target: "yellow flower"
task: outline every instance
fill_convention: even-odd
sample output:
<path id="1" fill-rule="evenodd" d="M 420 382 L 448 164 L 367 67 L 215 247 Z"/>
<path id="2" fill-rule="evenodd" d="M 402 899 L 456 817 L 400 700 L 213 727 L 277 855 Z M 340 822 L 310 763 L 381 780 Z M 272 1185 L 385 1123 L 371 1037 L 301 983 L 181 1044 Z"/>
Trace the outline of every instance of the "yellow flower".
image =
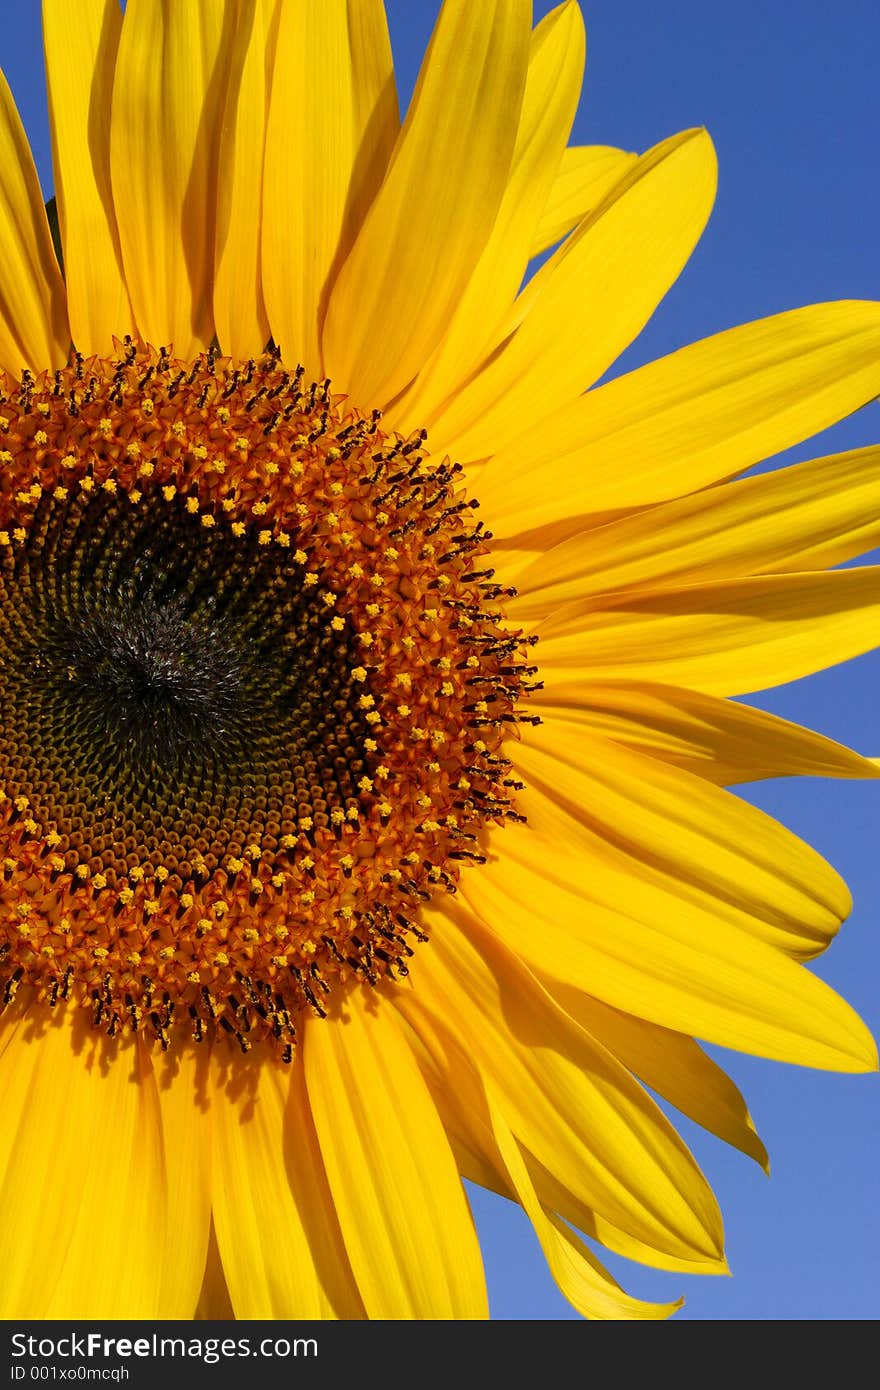
<path id="1" fill-rule="evenodd" d="M 801 1064 L 858 1072 L 875 1065 L 873 1042 L 852 1010 L 800 964 L 825 948 L 850 907 L 844 883 L 808 846 L 722 788 L 775 774 L 875 775 L 859 754 L 727 698 L 798 678 L 871 647 L 880 599 L 877 570 L 831 568 L 878 543 L 878 451 L 865 450 L 739 481 L 727 481 L 877 395 L 880 305 L 847 302 L 802 309 L 719 335 L 592 390 L 680 272 L 710 214 L 716 169 L 708 135 L 686 130 L 642 155 L 566 145 L 583 75 L 584 35 L 577 5 L 560 5 L 532 32 L 525 0 L 446 0 L 405 122 L 400 125 L 384 13 L 379 0 L 237 4 L 96 0 L 45 0 L 44 24 L 64 276 L 58 266 L 27 142 L 5 83 L 0 94 L 0 349 L 4 486 L 0 492 L 0 925 L 4 1317 L 483 1318 L 487 1298 L 462 1175 L 521 1203 L 565 1295 L 588 1318 L 667 1317 L 621 1290 L 573 1228 L 634 1259 L 685 1274 L 724 1269 L 720 1215 L 708 1183 L 641 1083 L 761 1163 L 766 1158 L 741 1096 L 693 1038 Z M 519 294 L 530 257 L 562 243 Z"/>

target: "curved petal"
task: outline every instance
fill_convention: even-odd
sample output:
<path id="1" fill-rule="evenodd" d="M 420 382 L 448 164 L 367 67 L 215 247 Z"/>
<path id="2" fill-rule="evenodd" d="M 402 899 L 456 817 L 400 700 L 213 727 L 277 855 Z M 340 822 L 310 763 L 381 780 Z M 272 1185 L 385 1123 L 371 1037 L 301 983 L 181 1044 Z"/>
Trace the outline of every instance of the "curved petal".
<path id="1" fill-rule="evenodd" d="M 664 1305 L 647 1303 L 627 1295 L 576 1234 L 552 1213 L 547 1213 L 539 1202 L 522 1154 L 505 1120 L 500 1105 L 489 1096 L 489 1107 L 492 1129 L 499 1155 L 519 1201 L 536 1231 L 552 1274 L 563 1293 L 581 1315 L 594 1320 L 660 1320 L 668 1317 L 681 1307 L 683 1300 Z"/>
<path id="2" fill-rule="evenodd" d="M 564 1014 L 524 966 L 473 919 L 463 930 L 461 914 L 452 907 L 431 917 L 435 928 L 412 990 L 398 991 L 393 1002 L 419 1033 L 423 1015 L 452 1038 L 448 1084 L 455 1092 L 465 1082 L 453 1057 L 460 1048 L 497 1096 L 506 1120 L 519 1142 L 597 1214 L 642 1240 L 679 1258 L 721 1259 L 721 1222 L 713 1196 L 685 1146 L 650 1098 L 608 1051 Z"/>
<path id="3" fill-rule="evenodd" d="M 488 1316 L 479 1249 L 461 1183 L 443 1128 L 410 1050 L 384 997 L 365 998 L 356 990 L 347 995 L 344 1016 L 308 1024 L 303 1045 L 309 1100 L 346 1247 L 368 1316 L 389 1319 L 474 1319 Z"/>
<path id="4" fill-rule="evenodd" d="M 212 1091 L 214 1146 L 213 1208 L 219 1253 L 237 1318 L 356 1318 L 362 1313 L 340 1237 L 305 1096 L 301 1060 L 297 1061 L 293 1076 L 282 1075 L 281 1067 L 251 1053 L 243 1057 L 216 1047 Z"/>
<path id="5" fill-rule="evenodd" d="M 289 364 L 303 363 L 308 379 L 318 380 L 324 375 L 320 338 L 332 277 L 350 250 L 384 176 L 400 125 L 390 45 L 382 0 L 293 0 L 281 7 L 266 142 L 262 241 L 263 287 L 273 337 Z M 339 378 L 336 384 L 346 390 L 349 383 Z"/>
<path id="6" fill-rule="evenodd" d="M 40 188 L 27 139 L 4 74 L 0 73 L 0 264 L 4 268 L 0 285 L 0 366 L 18 377 L 24 367 L 35 373 L 62 365 L 67 359 L 70 340 L 67 317 L 66 292 L 54 252 Z"/>
<path id="7" fill-rule="evenodd" d="M 823 429 L 871 400 L 880 390 L 880 303 L 846 301 L 805 307 L 738 327 L 688 346 L 599 387 L 510 439 L 480 476 L 481 500 L 492 510 L 493 524 L 513 534 L 549 523 L 567 522 L 571 533 L 583 528 L 579 515 L 641 507 L 691 492 L 740 472 Z"/>
<path id="8" fill-rule="evenodd" d="M 595 381 L 638 334 L 681 271 L 705 226 L 714 199 L 716 172 L 714 149 L 705 131 L 687 131 L 664 142 L 642 157 L 529 283 L 514 306 L 509 324 L 502 328 L 499 349 L 435 417 L 427 420 L 433 451 L 451 454 L 462 461 L 485 458 L 502 450 L 526 428 L 565 406 Z"/>
<path id="9" fill-rule="evenodd" d="M 611 189 L 636 162 L 638 155 L 608 146 L 571 146 L 564 151 L 530 247 L 529 257 L 537 256 L 562 239 L 590 212 L 599 204 Z"/>
<path id="10" fill-rule="evenodd" d="M 808 959 L 826 949 L 853 904 L 843 879 L 813 849 L 760 810 L 682 770 L 618 746 L 582 735 L 573 746 L 563 741 L 554 727 L 547 725 L 512 751 L 513 764 L 530 785 L 516 800 L 533 832 L 567 854 L 589 881 L 591 894 L 612 905 L 629 880 L 628 907 L 662 924 L 665 903 L 654 892 L 680 897 L 705 913 L 707 931 L 718 916 L 798 959 Z"/>
<path id="11" fill-rule="evenodd" d="M 848 560 L 880 544 L 880 448 L 866 448 L 815 460 L 699 492 L 574 536 L 549 550 L 517 576 L 518 595 L 507 607 L 514 622 L 532 621 L 591 594 L 733 578 L 738 575 L 827 568 Z"/>
<path id="12" fill-rule="evenodd" d="M 47 1008 L 33 1008 L 2 1056 L 4 1124 L 0 1133 L 0 1198 L 5 1216 L 0 1224 L 0 1251 L 4 1272 L 0 1308 L 5 1319 L 159 1318 L 173 1314 L 163 1303 L 151 1253 L 166 1231 L 167 1189 L 157 1097 L 148 1054 L 140 1041 L 112 1044 L 92 1031 L 89 1011 L 70 1005 L 51 1013 Z M 190 1317 L 193 1305 L 175 1310 L 175 1316 Z"/>
<path id="13" fill-rule="evenodd" d="M 736 1050 L 822 1069 L 862 1073 L 877 1066 L 876 1045 L 858 1015 L 824 983 L 777 950 L 717 914 L 711 923 L 685 898 L 673 892 L 665 895 L 665 912 L 658 888 L 652 896 L 658 911 L 645 921 L 629 902 L 630 880 L 626 875 L 613 906 L 601 900 L 571 854 L 522 826 L 505 829 L 503 853 L 490 856 L 488 863 L 463 876 L 460 892 L 471 910 L 545 980 L 569 985 L 625 1012 Z"/>
<path id="14" fill-rule="evenodd" d="M 510 173 L 493 228 L 470 279 L 458 301 L 439 346 L 401 402 L 385 413 L 385 424 L 405 432 L 418 427 L 482 358 L 482 351 L 519 290 L 529 257 L 529 240 L 572 125 L 583 76 L 585 45 L 583 21 L 578 6 L 570 0 L 549 13 L 533 32 L 521 113 Z"/>
<path id="15" fill-rule="evenodd" d="M 501 1161 L 485 1113 L 483 1082 L 462 1042 L 423 1008 L 403 1020 L 411 1044 L 443 1124 L 462 1177 L 516 1202 L 516 1195 Z M 727 1262 L 716 1254 L 702 1257 L 692 1249 L 685 1257 L 669 1253 L 669 1242 L 662 1235 L 653 1243 L 642 1241 L 598 1215 L 577 1195 L 521 1145 L 522 1155 L 539 1201 L 548 1213 L 555 1213 L 614 1252 L 656 1268 L 688 1274 L 717 1275 L 727 1273 Z"/>
<path id="16" fill-rule="evenodd" d="M 728 1075 L 713 1062 L 693 1039 L 685 1035 L 621 1012 L 582 992 L 561 984 L 550 984 L 550 991 L 562 1008 L 648 1086 L 700 1126 L 752 1158 L 769 1173 L 768 1153 L 756 1131 L 743 1096 Z"/>
<path id="17" fill-rule="evenodd" d="M 229 49 L 229 73 L 219 145 L 216 236 L 214 252 L 213 311 L 220 351 L 240 360 L 261 354 L 270 338 L 261 279 L 261 240 L 263 193 L 263 157 L 279 0 L 243 0 L 235 9 L 235 29 Z"/>
<path id="18" fill-rule="evenodd" d="M 70 328 L 76 348 L 85 355 L 111 353 L 114 340 L 134 331 L 134 322 L 125 285 L 117 226 L 110 184 L 110 117 L 114 70 L 123 16 L 117 0 L 88 0 L 78 7 L 76 23 L 71 23 L 70 6 L 63 0 L 43 0 L 43 29 L 57 203 L 63 250 Z"/>
<path id="19" fill-rule="evenodd" d="M 407 116 L 382 185 L 332 291 L 323 338 L 326 370 L 337 385 L 351 393 L 362 407 L 382 405 L 409 383 L 437 344 L 492 230 L 509 171 L 527 67 L 530 5 L 524 0 L 446 0 L 436 26 Z"/>
<path id="20" fill-rule="evenodd" d="M 880 611 L 880 565 L 845 570 L 727 580 L 662 590 L 608 596 L 558 610 L 541 624 L 541 668 L 549 691 L 558 680 L 637 680 L 687 686 L 714 695 L 735 695 L 770 688 L 829 667 L 877 646 Z"/>
<path id="21" fill-rule="evenodd" d="M 588 682 L 554 683 L 551 690 L 534 692 L 529 704 L 553 724 L 555 735 L 573 746 L 584 733 L 609 740 L 674 765 L 721 786 L 781 776 L 814 776 L 869 779 L 880 775 L 873 761 L 822 735 L 758 709 L 683 688 L 648 682 Z"/>
<path id="22" fill-rule="evenodd" d="M 152 0 L 128 0 L 123 19 L 112 97 L 110 147 L 112 188 L 127 286 L 140 336 L 154 346 L 173 345 L 176 356 L 186 359 L 208 346 L 214 334 L 212 299 L 219 134 L 229 66 L 223 48 L 232 41 L 236 8 L 217 0 L 193 4 L 156 3 Z"/>

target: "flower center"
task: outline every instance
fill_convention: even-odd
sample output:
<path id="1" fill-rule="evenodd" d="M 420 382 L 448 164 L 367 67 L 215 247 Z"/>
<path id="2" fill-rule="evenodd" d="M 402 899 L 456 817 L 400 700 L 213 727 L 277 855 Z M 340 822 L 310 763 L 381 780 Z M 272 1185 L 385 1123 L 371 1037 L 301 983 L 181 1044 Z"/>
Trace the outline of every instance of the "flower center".
<path id="1" fill-rule="evenodd" d="M 367 775 L 367 725 L 352 670 L 356 663 L 351 625 L 334 632 L 314 588 L 303 588 L 300 569 L 290 554 L 261 547 L 253 524 L 237 538 L 224 517 L 207 531 L 177 493 L 168 501 L 153 487 L 134 504 L 124 492 L 78 491 L 61 499 L 41 495 L 25 542 L 0 554 L 0 618 L 3 652 L 0 682 L 6 784 L 27 795 L 37 821 L 51 820 L 69 868 L 84 864 L 114 887 L 132 866 L 167 878 L 179 890 L 192 879 L 194 856 L 212 872 L 256 843 L 296 829 L 285 806 L 313 820 L 358 806 L 358 783 Z"/>
<path id="2" fill-rule="evenodd" d="M 325 995 L 344 981 L 406 974 L 413 940 L 425 939 L 417 911 L 437 890 L 454 892 L 462 861 L 479 861 L 482 828 L 515 815 L 502 739 L 523 716 L 516 707 L 533 673 L 521 635 L 505 630 L 494 606 L 505 594 L 481 563 L 488 537 L 459 486 L 459 467 L 425 455 L 423 434 L 391 438 L 320 384 L 308 386 L 273 356 L 238 366 L 212 353 L 186 366 L 128 343 L 117 359 L 77 361 L 67 370 L 3 384 L 0 423 L 0 988 L 7 1002 L 23 984 L 51 1005 L 72 996 L 90 1005 L 96 1027 L 149 1031 L 165 1046 L 183 1025 L 199 1040 L 222 1027 L 246 1050 L 254 1039 L 272 1038 L 289 1059 L 302 1010 L 323 1014 Z"/>

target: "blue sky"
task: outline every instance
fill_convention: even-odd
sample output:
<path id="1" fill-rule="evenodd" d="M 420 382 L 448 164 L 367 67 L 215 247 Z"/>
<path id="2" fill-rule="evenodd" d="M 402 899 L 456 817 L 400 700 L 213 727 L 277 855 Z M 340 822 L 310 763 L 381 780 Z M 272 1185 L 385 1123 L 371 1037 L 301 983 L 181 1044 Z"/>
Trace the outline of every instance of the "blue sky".
<path id="1" fill-rule="evenodd" d="M 690 264 L 648 327 L 614 370 L 628 369 L 712 332 L 797 305 L 833 298 L 880 298 L 878 138 L 876 55 L 880 46 L 880 8 L 871 0 L 783 0 L 709 4 L 704 0 L 594 0 L 583 5 L 588 31 L 588 64 L 584 95 L 572 139 L 642 150 L 679 128 L 705 124 L 714 138 L 720 161 L 719 195 L 709 227 Z M 680 1127 L 713 1184 L 725 1213 L 732 1278 L 700 1280 L 656 1273 L 612 1258 L 609 1262 L 626 1287 L 645 1298 L 687 1297 L 680 1320 L 873 1319 L 880 1315 L 880 1234 L 876 1150 L 880 1121 L 880 1089 L 876 1077 L 844 1077 L 789 1068 L 715 1051 L 743 1090 L 772 1157 L 770 1181 L 749 1161 L 682 1120 Z M 880 785 L 804 780 L 750 789 L 749 798 L 814 844 L 848 878 L 857 907 L 839 939 L 815 969 L 859 1010 L 876 1032 L 880 1023 L 880 859 L 877 852 Z M 472 1195 L 485 1255 L 493 1316 L 506 1319 L 556 1319 L 576 1316 L 555 1289 L 525 1218 L 500 1200 L 477 1192 Z M 880 656 L 873 654 L 804 682 L 772 692 L 757 703 L 871 753 L 880 753 Z M 52 183 L 39 38 L 39 5 L 31 0 L 5 17 L 0 53 L 29 134 L 47 197 Z M 410 91 L 438 6 L 435 0 L 389 0 L 388 7 L 402 91 Z M 880 441 L 880 406 L 874 405 L 784 457 L 788 462 Z M 538 2 L 536 18 L 552 6 Z"/>

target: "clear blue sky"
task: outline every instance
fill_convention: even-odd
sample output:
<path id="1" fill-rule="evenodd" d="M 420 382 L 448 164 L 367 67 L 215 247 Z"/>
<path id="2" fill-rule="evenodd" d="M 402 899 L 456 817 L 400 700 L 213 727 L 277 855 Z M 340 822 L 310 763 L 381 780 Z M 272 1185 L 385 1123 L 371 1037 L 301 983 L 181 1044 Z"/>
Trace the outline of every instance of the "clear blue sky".
<path id="1" fill-rule="evenodd" d="M 880 9 L 874 0 L 744 0 L 716 5 L 699 0 L 584 0 L 588 40 L 587 79 L 573 140 L 643 149 L 677 129 L 704 124 L 715 139 L 721 168 L 715 215 L 692 261 L 640 339 L 615 370 L 628 369 L 712 332 L 800 304 L 835 298 L 880 298 L 877 57 L 880 46 Z M 880 1223 L 877 1176 L 880 1088 L 876 1077 L 839 1077 L 715 1052 L 745 1092 L 772 1158 L 770 1181 L 750 1162 L 681 1120 L 680 1127 L 714 1186 L 725 1214 L 733 1279 L 688 1280 L 609 1260 L 632 1293 L 666 1299 L 685 1292 L 684 1320 L 875 1319 L 880 1313 Z M 817 969 L 877 1030 L 880 1023 L 880 858 L 877 845 L 880 783 L 798 781 L 763 785 L 748 796 L 813 843 L 848 878 L 857 906 L 852 918 Z M 477 1191 L 472 1195 L 485 1255 L 493 1316 L 506 1319 L 556 1319 L 576 1316 L 554 1288 L 530 1229 L 517 1209 Z M 880 658 L 875 654 L 765 697 L 760 704 L 870 753 L 880 753 Z M 36 0 L 6 14 L 0 52 L 36 154 L 47 197 L 52 184 Z M 408 95 L 437 10 L 437 0 L 388 0 L 402 92 Z M 875 405 L 786 456 L 788 462 L 880 441 L 880 406 Z M 538 0 L 536 18 L 552 7 Z"/>

